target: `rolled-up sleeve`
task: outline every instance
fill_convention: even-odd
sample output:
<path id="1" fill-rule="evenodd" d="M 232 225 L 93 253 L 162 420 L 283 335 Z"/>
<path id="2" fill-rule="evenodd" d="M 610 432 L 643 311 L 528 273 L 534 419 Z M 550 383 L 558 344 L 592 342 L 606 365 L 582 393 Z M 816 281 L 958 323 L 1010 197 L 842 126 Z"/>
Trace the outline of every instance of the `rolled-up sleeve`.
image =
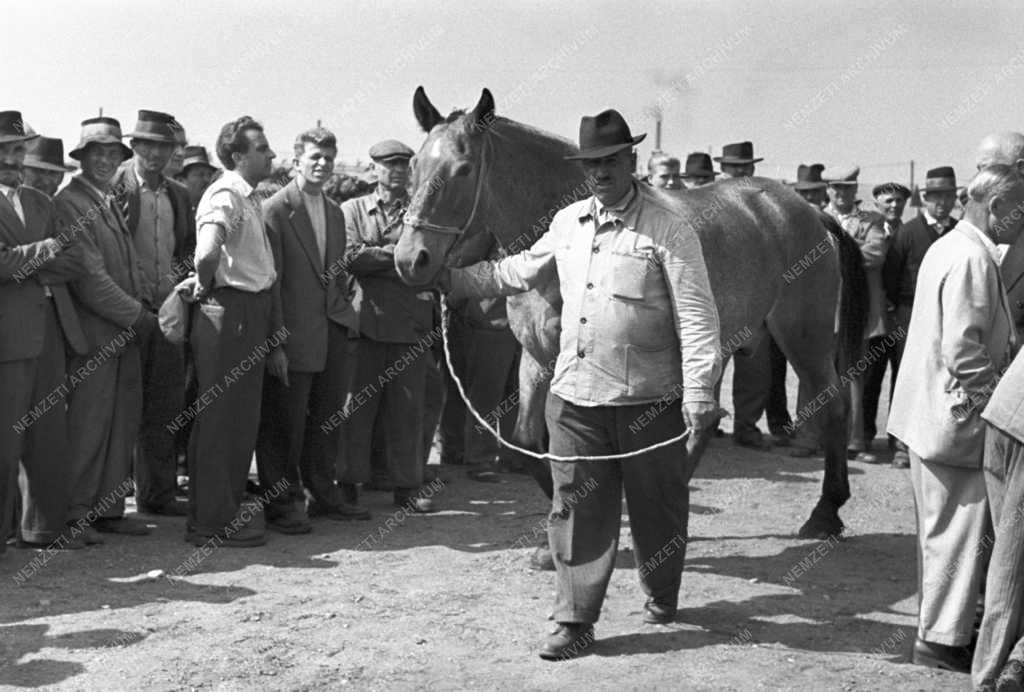
<path id="1" fill-rule="evenodd" d="M 557 279 L 555 251 L 559 234 L 554 225 L 529 248 L 517 254 L 495 261 L 484 261 L 462 268 L 452 268 L 451 273 L 451 290 L 449 299 L 455 301 L 466 298 L 492 298 L 512 295 L 528 291 L 545 282 Z"/>
<path id="2" fill-rule="evenodd" d="M 681 351 L 683 402 L 716 402 L 714 387 L 721 374 L 722 361 L 719 317 L 710 284 L 699 237 L 693 229 L 679 223 L 672 233 L 672 241 L 663 248 L 661 262 L 671 301 L 674 308 L 673 314 Z"/>

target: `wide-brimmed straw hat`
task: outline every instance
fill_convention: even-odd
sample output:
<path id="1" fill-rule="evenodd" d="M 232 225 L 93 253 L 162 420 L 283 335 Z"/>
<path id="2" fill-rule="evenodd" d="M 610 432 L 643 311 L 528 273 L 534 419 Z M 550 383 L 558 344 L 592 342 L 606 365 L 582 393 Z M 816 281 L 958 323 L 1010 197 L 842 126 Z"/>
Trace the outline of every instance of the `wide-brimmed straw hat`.
<path id="1" fill-rule="evenodd" d="M 614 109 L 608 109 L 594 116 L 582 116 L 579 132 L 579 153 L 564 157 L 568 160 L 597 159 L 612 155 L 624 149 L 631 148 L 645 139 L 646 133 L 633 137 L 628 125 L 622 115 Z"/>

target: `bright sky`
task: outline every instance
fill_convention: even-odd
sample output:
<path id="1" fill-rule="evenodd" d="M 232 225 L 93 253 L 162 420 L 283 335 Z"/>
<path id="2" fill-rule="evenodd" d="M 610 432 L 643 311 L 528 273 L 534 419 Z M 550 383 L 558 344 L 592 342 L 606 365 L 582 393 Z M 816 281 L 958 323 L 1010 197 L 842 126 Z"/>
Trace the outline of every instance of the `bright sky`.
<path id="1" fill-rule="evenodd" d="M 287 157 L 292 138 L 319 118 L 339 135 L 342 158 L 351 162 L 381 138 L 398 137 L 418 149 L 422 139 L 410 107 L 415 87 L 422 84 L 440 112 L 474 105 L 484 85 L 493 91 L 499 114 L 575 139 L 580 116 L 612 107 L 621 110 L 635 133 L 649 132 L 639 151 L 644 159 L 654 144 L 654 112 L 660 107 L 664 119 L 662 148 L 679 155 L 744 139 L 753 140 L 761 174 L 794 178 L 797 163 L 861 164 L 863 181 L 908 180 L 910 159 L 916 160 L 918 183 L 927 168 L 950 163 L 965 177 L 973 170 L 973 149 L 986 132 L 1024 128 L 1024 4 L 1018 0 L 776 0 L 772 2 L 664 0 L 660 2 L 593 0 L 459 2 L 402 0 L 381 3 L 328 0 L 76 1 L 4 3 L 2 109 L 18 109 L 39 133 L 63 137 L 68 150 L 77 141 L 78 123 L 102 108 L 130 131 L 139 107 L 171 112 L 184 124 L 191 142 L 212 146 L 221 123 L 245 113 L 260 119 L 280 157 Z"/>

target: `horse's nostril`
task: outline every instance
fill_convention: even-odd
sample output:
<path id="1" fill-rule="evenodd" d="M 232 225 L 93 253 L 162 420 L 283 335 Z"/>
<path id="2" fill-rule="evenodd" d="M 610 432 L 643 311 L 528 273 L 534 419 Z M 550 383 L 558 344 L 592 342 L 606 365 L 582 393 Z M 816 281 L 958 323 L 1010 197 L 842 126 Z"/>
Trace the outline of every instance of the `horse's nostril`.
<path id="1" fill-rule="evenodd" d="M 417 254 L 414 264 L 414 269 L 421 269 L 429 265 L 430 259 L 430 255 L 428 251 L 424 250 L 420 250 Z"/>

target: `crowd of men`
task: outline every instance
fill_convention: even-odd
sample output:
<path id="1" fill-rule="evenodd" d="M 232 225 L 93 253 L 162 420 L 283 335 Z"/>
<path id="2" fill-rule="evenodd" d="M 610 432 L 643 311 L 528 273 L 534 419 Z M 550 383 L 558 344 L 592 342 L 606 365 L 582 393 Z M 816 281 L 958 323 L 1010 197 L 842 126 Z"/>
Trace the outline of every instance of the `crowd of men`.
<path id="1" fill-rule="evenodd" d="M 68 182 L 62 142 L 32 133 L 17 111 L 0 112 L 0 381 L 0 553 L 9 537 L 25 548 L 76 549 L 104 542 L 103 533 L 145 535 L 147 522 L 124 513 L 129 491 L 141 515 L 186 516 L 186 539 L 197 545 L 248 547 L 266 543 L 266 527 L 288 535 L 312 531 L 311 517 L 367 519 L 361 489 L 386 488 L 407 512 L 434 512 L 433 492 L 423 492 L 427 450 L 440 423 L 444 463 L 467 464 L 474 480 L 494 480 L 500 454 L 495 439 L 469 419 L 438 356 L 438 292 L 408 287 L 398 278 L 393 257 L 408 202 L 411 148 L 394 139 L 370 148 L 376 182 L 373 192 L 338 204 L 325 193 L 338 150 L 335 134 L 319 126 L 297 134 L 292 155 L 293 179 L 269 195 L 260 194 L 275 159 L 261 125 L 247 115 L 225 124 L 215 143 L 219 170 L 170 114 L 143 109 L 127 135 L 113 117 L 89 118 L 69 155 L 81 168 Z M 851 368 L 849 459 L 874 464 L 879 400 L 887 367 L 893 387 L 889 427 L 892 466 L 910 469 L 918 520 L 921 605 L 915 662 L 966 671 L 972 662 L 979 689 L 1024 676 L 1022 546 L 1014 514 L 1024 494 L 1021 472 L 1023 364 L 1014 358 L 1024 326 L 1024 248 L 1016 240 L 1024 220 L 1024 134 L 986 137 L 963 201 L 951 166 L 928 170 L 916 218 L 902 222 L 911 190 L 896 181 L 876 185 L 872 211 L 857 198 L 859 167 L 799 166 L 792 188 L 858 242 L 867 279 L 869 309 L 863 338 L 868 368 Z M 678 315 L 679 340 L 690 344 L 678 369 L 699 386 L 687 387 L 679 417 L 649 431 L 657 439 L 715 423 L 721 371 L 716 312 L 695 234 L 672 218 L 633 176 L 633 136 L 617 111 L 607 111 L 581 123 L 579 158 L 595 195 L 556 215 L 551 232 L 526 253 L 452 273 L 439 282 L 453 311 L 454 360 L 478 411 L 496 411 L 513 386 L 518 347 L 508 328 L 503 295 L 534 285 L 556 261 L 553 242 L 577 243 L 570 229 L 586 218 L 609 244 L 642 207 L 646 234 L 687 261 L 673 266 L 697 307 Z M 734 443 L 759 449 L 788 444 L 794 456 L 810 456 L 821 447 L 816 431 L 788 413 L 785 356 L 770 338 L 733 362 Z M 544 658 L 568 658 L 592 637 L 614 555 L 580 568 L 566 560 L 594 529 L 555 499 L 550 537 L 559 577 L 556 630 L 541 649 Z M 629 406 L 647 405 L 599 374 L 579 371 L 594 395 L 580 404 L 557 377 L 547 411 L 553 453 L 582 454 L 622 422 Z M 752 143 L 725 145 L 716 172 L 709 154 L 693 153 L 684 162 L 659 152 L 649 160 L 646 184 L 670 192 L 756 174 Z M 601 476 L 598 514 L 618 511 L 622 483 L 635 500 L 686 488 L 670 447 L 618 481 Z M 662 624 L 675 616 L 683 551 L 677 559 L 645 576 L 645 621 Z M 675 504 L 633 501 L 635 540 L 659 545 L 686 528 Z M 608 311 L 590 316 L 609 335 L 662 328 Z M 188 315 L 185 342 L 170 339 L 159 323 L 179 307 Z M 570 488 L 582 477 L 572 464 L 552 464 L 557 486 Z M 988 579 L 976 653 L 969 649 L 987 563 Z M 557 265 L 564 295 L 575 295 L 574 266 Z M 180 497 L 178 466 L 187 463 L 187 502 Z M 588 303 L 565 301 L 574 325 Z M 247 481 L 254 453 L 260 484 Z M 797 407 L 814 395 L 801 389 Z M 768 435 L 756 426 L 765 414 Z"/>

